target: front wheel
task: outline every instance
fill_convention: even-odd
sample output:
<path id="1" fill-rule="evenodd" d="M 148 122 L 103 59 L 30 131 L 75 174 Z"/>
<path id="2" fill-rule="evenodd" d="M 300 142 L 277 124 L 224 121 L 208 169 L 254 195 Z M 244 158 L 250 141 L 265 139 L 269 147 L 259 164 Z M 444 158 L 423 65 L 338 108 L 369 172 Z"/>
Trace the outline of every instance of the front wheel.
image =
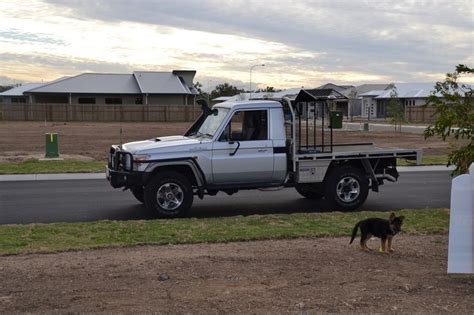
<path id="1" fill-rule="evenodd" d="M 369 184 L 368 180 L 364 173 L 358 168 L 351 166 L 343 166 L 335 169 L 328 175 L 325 185 L 325 198 L 334 209 L 344 211 L 352 211 L 357 209 L 364 203 L 368 196 Z"/>
<path id="2" fill-rule="evenodd" d="M 133 195 L 139 202 L 144 203 L 144 190 L 143 186 L 137 186 L 130 188 L 130 189 Z"/>
<path id="3" fill-rule="evenodd" d="M 171 172 L 164 172 L 157 175 L 145 186 L 144 197 L 146 208 L 157 214 L 158 217 L 165 218 L 172 218 L 182 216 L 184 216 L 191 206 L 193 201 L 193 193 L 191 184 L 185 176 L 179 173 L 169 171 Z"/>

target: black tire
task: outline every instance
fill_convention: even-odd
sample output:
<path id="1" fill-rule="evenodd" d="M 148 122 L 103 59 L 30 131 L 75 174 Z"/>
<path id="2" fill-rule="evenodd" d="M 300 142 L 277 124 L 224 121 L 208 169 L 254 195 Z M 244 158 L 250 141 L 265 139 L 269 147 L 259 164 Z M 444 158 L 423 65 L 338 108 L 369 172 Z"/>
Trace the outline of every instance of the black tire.
<path id="1" fill-rule="evenodd" d="M 365 174 L 358 168 L 351 166 L 343 166 L 341 167 L 337 167 L 329 173 L 325 181 L 325 197 L 331 207 L 336 210 L 347 211 L 353 211 L 359 208 L 365 201 L 367 199 L 369 187 L 369 181 Z"/>
<path id="2" fill-rule="evenodd" d="M 139 202 L 144 203 L 144 190 L 143 186 L 138 186 L 130 188 L 130 190 L 135 198 L 139 201 Z"/>
<path id="3" fill-rule="evenodd" d="M 324 197 L 324 192 L 320 184 L 297 184 L 295 187 L 296 191 L 301 195 L 306 198 L 314 200 L 318 200 Z"/>
<path id="4" fill-rule="evenodd" d="M 172 218 L 184 216 L 190 208 L 193 202 L 193 192 L 191 184 L 185 176 L 177 172 L 169 171 L 168 172 L 158 173 L 146 186 L 144 192 L 144 197 L 145 205 L 149 211 L 154 213 L 161 218 Z M 168 199 L 170 192 L 173 195 Z M 175 201 L 182 201 L 179 203 Z"/>

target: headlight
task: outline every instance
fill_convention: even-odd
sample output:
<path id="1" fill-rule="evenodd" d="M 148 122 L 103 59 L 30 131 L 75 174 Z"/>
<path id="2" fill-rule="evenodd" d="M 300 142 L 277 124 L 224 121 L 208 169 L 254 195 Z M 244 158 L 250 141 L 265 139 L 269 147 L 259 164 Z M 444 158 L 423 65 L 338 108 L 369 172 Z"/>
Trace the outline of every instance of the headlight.
<path id="1" fill-rule="evenodd" d="M 147 154 L 138 154 L 133 156 L 134 162 L 138 164 L 147 163 L 151 156 Z"/>

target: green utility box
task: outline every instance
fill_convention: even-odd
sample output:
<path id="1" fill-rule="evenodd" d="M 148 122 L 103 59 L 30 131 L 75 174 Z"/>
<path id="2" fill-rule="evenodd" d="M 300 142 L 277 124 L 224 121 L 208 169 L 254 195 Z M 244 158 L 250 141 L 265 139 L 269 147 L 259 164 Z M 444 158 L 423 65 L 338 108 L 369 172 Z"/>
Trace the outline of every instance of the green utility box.
<path id="1" fill-rule="evenodd" d="M 368 122 L 364 122 L 363 126 L 363 130 L 365 131 L 369 131 L 369 123 Z"/>
<path id="2" fill-rule="evenodd" d="M 341 129 L 342 127 L 343 117 L 343 113 L 339 111 L 333 111 L 331 112 L 330 113 L 330 124 L 333 129 Z"/>
<path id="3" fill-rule="evenodd" d="M 59 156 L 58 133 L 46 133 L 45 136 L 45 157 L 48 158 L 58 158 Z"/>

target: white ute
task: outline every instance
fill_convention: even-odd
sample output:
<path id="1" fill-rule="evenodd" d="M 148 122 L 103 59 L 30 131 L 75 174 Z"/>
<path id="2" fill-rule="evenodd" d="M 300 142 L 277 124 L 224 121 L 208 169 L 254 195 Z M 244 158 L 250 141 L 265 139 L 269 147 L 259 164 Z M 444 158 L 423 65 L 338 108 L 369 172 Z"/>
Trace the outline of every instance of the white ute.
<path id="1" fill-rule="evenodd" d="M 232 194 L 244 189 L 257 189 L 275 187 L 293 187 L 303 196 L 310 199 L 325 198 L 332 208 L 345 211 L 355 210 L 363 204 L 367 197 L 369 190 L 378 191 L 378 187 L 386 180 L 397 181 L 396 158 L 402 158 L 421 161 L 421 150 L 381 149 L 369 143 L 349 144 L 333 144 L 333 127 L 327 124 L 327 100 L 322 100 L 321 107 L 310 114 L 307 109 L 295 105 L 287 99 L 276 101 L 224 102 L 209 108 L 204 101 L 198 101 L 204 112 L 183 136 L 170 136 L 112 146 L 106 171 L 107 178 L 114 188 L 130 189 L 136 198 L 159 217 L 175 217 L 185 215 L 192 205 L 194 196 L 215 195 L 220 191 Z"/>

